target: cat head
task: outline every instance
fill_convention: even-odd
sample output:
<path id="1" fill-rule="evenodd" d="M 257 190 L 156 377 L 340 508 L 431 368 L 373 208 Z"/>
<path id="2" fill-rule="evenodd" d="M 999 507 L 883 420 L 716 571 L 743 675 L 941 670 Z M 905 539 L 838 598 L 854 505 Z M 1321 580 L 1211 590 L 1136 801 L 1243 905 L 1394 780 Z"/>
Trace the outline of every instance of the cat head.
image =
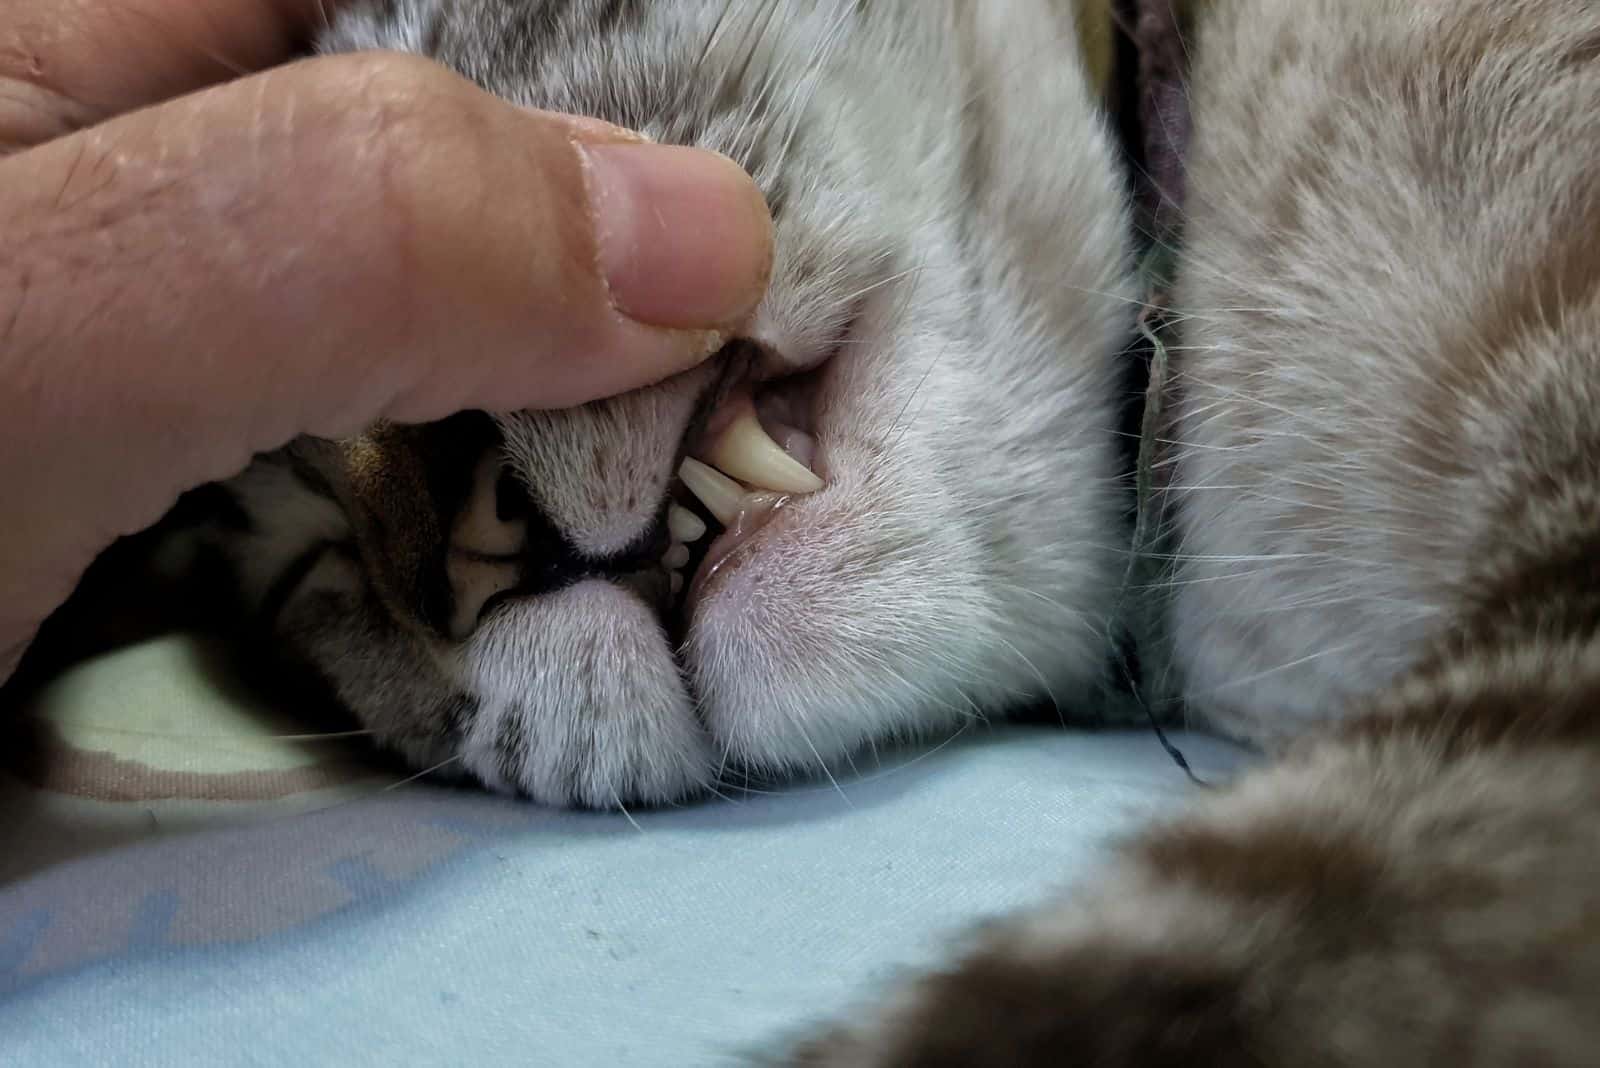
<path id="1" fill-rule="evenodd" d="M 231 485 L 251 522 L 232 550 L 277 639 L 316 669 L 381 740 L 417 762 L 551 802 L 596 805 L 676 799 L 709 785 L 726 768 L 778 772 L 827 764 L 883 740 L 939 732 L 1041 700 L 1068 707 L 1094 701 L 1107 660 L 1107 613 L 1121 568 L 1115 438 L 1119 349 L 1129 324 L 1121 183 L 1076 50 L 1077 27 L 1060 5 L 1021 2 L 976 10 L 955 3 L 729 3 L 725 0 L 395 0 L 342 7 L 320 45 L 330 51 L 376 48 L 425 53 L 517 104 L 602 117 L 653 138 L 724 152 L 753 174 L 772 206 L 777 247 L 770 291 L 746 331 L 703 366 L 653 387 L 569 411 L 469 414 L 426 427 L 379 427 L 349 442 L 304 441 L 255 465 Z"/>

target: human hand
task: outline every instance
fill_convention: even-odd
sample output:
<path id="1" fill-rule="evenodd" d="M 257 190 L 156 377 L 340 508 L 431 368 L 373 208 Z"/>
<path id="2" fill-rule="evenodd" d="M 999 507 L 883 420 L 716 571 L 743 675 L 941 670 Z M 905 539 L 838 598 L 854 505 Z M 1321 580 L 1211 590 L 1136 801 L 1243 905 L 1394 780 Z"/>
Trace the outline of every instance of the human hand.
<path id="1" fill-rule="evenodd" d="M 0 166 L 0 682 L 10 674 L 41 620 L 64 600 L 92 559 L 116 538 L 154 523 L 185 489 L 230 475 L 299 434 L 346 436 L 379 419 L 425 422 L 468 408 L 498 410 L 569 405 L 661 379 L 706 357 L 761 298 L 771 264 L 770 218 L 756 186 L 732 162 L 697 150 L 651 145 L 606 123 L 517 109 L 419 57 L 373 54 L 315 58 L 272 69 L 317 22 L 323 0 L 13 0 L 0 36 Z"/>

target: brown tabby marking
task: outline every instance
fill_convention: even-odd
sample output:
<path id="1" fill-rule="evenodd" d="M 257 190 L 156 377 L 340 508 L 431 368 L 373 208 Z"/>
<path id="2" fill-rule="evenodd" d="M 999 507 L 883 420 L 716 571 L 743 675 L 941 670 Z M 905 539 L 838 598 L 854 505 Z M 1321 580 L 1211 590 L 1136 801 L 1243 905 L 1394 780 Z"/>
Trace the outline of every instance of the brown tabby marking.
<path id="1" fill-rule="evenodd" d="M 893 1050 L 866 1050 L 853 1035 L 837 1033 L 802 1047 L 788 1064 L 795 1068 L 869 1064 L 883 1068 L 1057 1068 L 1068 1063 L 1100 1068 L 1203 1068 L 1211 1065 L 1247 1066 L 1267 1063 L 1249 1055 L 1247 1016 L 1240 976 L 1179 954 L 1130 955 L 1111 942 L 1083 946 L 1070 954 L 1042 962 L 1022 961 L 1000 950 L 970 958 L 960 970 L 930 978 L 920 990 L 939 1010 L 912 1021 Z"/>

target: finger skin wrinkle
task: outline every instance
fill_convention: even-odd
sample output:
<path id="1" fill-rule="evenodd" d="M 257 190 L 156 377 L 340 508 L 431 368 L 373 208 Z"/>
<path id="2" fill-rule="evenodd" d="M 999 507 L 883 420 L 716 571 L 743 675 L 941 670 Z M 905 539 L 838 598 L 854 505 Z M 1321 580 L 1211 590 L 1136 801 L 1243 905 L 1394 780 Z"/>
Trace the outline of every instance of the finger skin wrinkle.
<path id="1" fill-rule="evenodd" d="M 83 198 L 72 198 L 70 194 L 88 151 L 90 139 L 81 137 L 77 142 L 77 151 L 73 161 L 63 177 L 52 204 L 53 210 L 58 213 L 76 206 Z"/>
<path id="2" fill-rule="evenodd" d="M 312 28 L 326 22 L 326 10 L 317 0 L 59 0 L 6 0 L 6 22 L 0 29 L 0 82 L 26 83 L 53 94 L 73 110 L 74 128 L 268 67 L 301 50 Z"/>
<path id="3" fill-rule="evenodd" d="M 25 264 L 20 270 L 11 300 L 10 310 L 5 319 L 5 326 L 0 331 L 0 350 L 9 349 L 13 340 L 17 335 L 17 328 L 27 302 L 32 284 L 32 271 Z"/>
<path id="4" fill-rule="evenodd" d="M 10 78 L 0 75 L 0 158 L 42 142 L 71 133 L 93 121 L 93 114 L 74 101 L 51 89 L 20 78 Z"/>

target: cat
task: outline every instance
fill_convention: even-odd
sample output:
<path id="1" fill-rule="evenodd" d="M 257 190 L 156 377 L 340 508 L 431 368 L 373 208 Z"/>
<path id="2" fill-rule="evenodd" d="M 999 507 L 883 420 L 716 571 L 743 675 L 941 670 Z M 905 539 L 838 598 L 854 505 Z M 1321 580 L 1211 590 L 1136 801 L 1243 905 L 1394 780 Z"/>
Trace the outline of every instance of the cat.
<path id="1" fill-rule="evenodd" d="M 648 389 L 571 411 L 467 415 L 426 427 L 379 426 L 351 441 L 302 440 L 231 480 L 218 547 L 234 564 L 247 608 L 277 644 L 322 678 L 376 739 L 414 764 L 551 804 L 607 808 L 690 798 L 735 774 L 775 777 L 840 761 L 866 746 L 958 731 L 973 721 L 1058 703 L 1074 716 L 1111 702 L 1116 676 L 1107 638 L 1125 558 L 1127 499 L 1116 432 L 1127 384 L 1117 354 L 1130 335 L 1136 292 L 1123 177 L 1100 99 L 1109 13 L 1052 0 L 730 3 L 726 0 L 395 0 L 339 5 L 319 49 L 424 53 L 518 104 L 595 115 L 659 139 L 723 151 L 755 176 L 775 215 L 776 258 L 770 291 L 747 331 L 704 366 Z M 406 125 L 421 137 L 448 137 L 451 118 L 419 106 Z M 1075 60 L 1079 39 L 1101 42 L 1096 59 Z"/>
<path id="2" fill-rule="evenodd" d="M 1193 130 L 1155 430 L 1159 557 L 1168 563 L 1143 690 L 1192 721 L 1274 751 L 1273 763 L 1126 844 L 1095 880 L 984 929 L 954 962 L 774 1054 L 789 1065 L 1581 1064 L 1600 1046 L 1599 753 L 1589 711 L 1600 692 L 1599 579 L 1600 394 L 1600 185 L 1585 147 L 1600 141 L 1600 6 L 1586 0 L 1210 0 L 1189 27 Z M 1113 686 L 1132 524 L 1117 434 L 1124 352 L 1140 296 L 1131 213 L 1091 48 L 1108 8 L 1062 1 L 377 0 L 340 6 L 321 47 L 423 52 L 519 103 L 580 112 L 729 154 L 753 173 L 774 207 L 779 248 L 771 293 L 746 335 L 703 368 L 639 393 L 564 413 L 467 415 L 430 427 L 379 427 L 351 442 L 302 441 L 235 479 L 223 542 L 257 618 L 332 686 L 380 740 L 414 762 L 551 803 L 601 806 L 693 796 L 732 768 L 779 773 L 1045 701 L 1093 708 Z M 686 457 L 736 468 L 755 493 Z"/>
<path id="3" fill-rule="evenodd" d="M 1586 0 L 1213 0 L 1188 32 L 1192 133 L 1171 309 L 1156 499 L 1167 526 L 1163 687 L 1192 721 L 1260 745 L 1274 761 L 1128 844 L 1098 877 L 1053 902 L 993 924 L 948 968 L 904 984 L 881 1005 L 785 1053 L 784 1063 L 837 1067 L 908 1065 L 1579 1065 L 1600 1062 L 1600 350 L 1600 6 Z"/>

